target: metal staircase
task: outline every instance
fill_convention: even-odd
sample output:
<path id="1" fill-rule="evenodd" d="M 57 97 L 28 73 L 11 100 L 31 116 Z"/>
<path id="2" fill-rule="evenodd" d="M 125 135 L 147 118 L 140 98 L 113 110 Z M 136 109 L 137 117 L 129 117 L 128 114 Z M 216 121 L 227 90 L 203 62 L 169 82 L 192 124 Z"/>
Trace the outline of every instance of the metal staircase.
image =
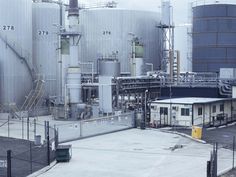
<path id="1" fill-rule="evenodd" d="M 32 90 L 31 90 L 29 94 L 26 98 L 26 99 L 21 108 L 21 110 L 30 110 L 34 107 L 32 106 L 37 106 L 37 105 L 42 97 L 43 95 L 44 85 L 44 81 L 40 78 L 42 77 L 38 77 L 38 79 L 36 81 L 36 87 Z"/>

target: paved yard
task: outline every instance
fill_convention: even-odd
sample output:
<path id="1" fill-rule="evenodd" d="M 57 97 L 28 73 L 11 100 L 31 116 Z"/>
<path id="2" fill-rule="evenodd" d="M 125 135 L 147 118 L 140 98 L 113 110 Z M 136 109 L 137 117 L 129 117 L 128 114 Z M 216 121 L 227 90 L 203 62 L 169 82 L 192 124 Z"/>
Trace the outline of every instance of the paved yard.
<path id="1" fill-rule="evenodd" d="M 134 129 L 125 131 L 106 135 L 77 141 L 71 143 L 73 148 L 73 156 L 70 163 L 60 163 L 44 174 L 40 175 L 40 177 L 64 177 L 65 175 L 68 177 L 76 177 L 80 176 L 87 177 L 156 177 L 182 177 L 189 176 L 193 177 L 206 176 L 206 163 L 209 158 L 212 147 L 211 145 L 198 143 L 182 137 L 180 136 L 161 132 L 157 130 L 145 130 Z M 231 164 L 230 158 L 231 158 L 231 150 L 221 149 L 219 151 L 219 171 L 227 169 Z"/>

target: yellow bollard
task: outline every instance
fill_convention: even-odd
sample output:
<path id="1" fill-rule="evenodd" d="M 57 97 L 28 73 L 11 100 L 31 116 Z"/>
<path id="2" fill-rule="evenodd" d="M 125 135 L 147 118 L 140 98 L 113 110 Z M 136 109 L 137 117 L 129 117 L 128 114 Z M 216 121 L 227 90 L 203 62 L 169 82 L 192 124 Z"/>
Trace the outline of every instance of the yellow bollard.
<path id="1" fill-rule="evenodd" d="M 202 139 L 202 128 L 197 126 L 193 126 L 192 129 L 192 138 L 198 139 Z"/>

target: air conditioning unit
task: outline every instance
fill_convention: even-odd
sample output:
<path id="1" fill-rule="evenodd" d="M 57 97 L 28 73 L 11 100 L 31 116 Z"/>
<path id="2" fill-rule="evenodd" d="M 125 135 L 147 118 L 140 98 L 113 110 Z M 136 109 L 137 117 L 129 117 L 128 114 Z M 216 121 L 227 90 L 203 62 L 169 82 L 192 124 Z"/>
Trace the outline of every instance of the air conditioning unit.
<path id="1" fill-rule="evenodd" d="M 178 111 L 179 107 L 175 106 L 171 108 L 173 109 L 172 110 Z"/>

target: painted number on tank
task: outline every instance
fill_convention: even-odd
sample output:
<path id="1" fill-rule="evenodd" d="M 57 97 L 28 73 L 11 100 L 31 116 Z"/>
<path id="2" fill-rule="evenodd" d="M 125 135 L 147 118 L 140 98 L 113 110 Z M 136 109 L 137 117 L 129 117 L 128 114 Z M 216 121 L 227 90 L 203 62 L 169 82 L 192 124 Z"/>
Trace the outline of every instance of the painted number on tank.
<path id="1" fill-rule="evenodd" d="M 111 35 L 111 31 L 103 31 L 103 35 Z"/>
<path id="2" fill-rule="evenodd" d="M 11 31 L 15 30 L 15 27 L 11 25 L 5 25 L 1 28 L 5 31 Z"/>
<path id="3" fill-rule="evenodd" d="M 47 31 L 43 31 L 42 30 L 38 31 L 38 34 L 41 35 L 48 35 L 50 33 Z"/>

